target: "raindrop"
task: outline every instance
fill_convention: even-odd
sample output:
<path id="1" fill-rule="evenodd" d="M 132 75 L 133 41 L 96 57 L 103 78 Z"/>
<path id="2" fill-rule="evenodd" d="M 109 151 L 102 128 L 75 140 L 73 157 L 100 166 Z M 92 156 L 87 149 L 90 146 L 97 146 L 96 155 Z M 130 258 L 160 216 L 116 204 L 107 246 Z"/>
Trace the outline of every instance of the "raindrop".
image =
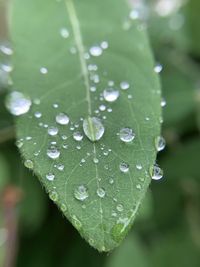
<path id="1" fill-rule="evenodd" d="M 60 30 L 60 34 L 64 39 L 65 37 L 65 39 L 69 37 L 69 31 L 65 28 L 61 28 Z"/>
<path id="2" fill-rule="evenodd" d="M 155 164 L 154 166 L 150 168 L 150 173 L 153 180 L 161 180 L 159 179 L 163 178 L 163 171 L 159 166 Z"/>
<path id="3" fill-rule="evenodd" d="M 111 88 L 108 88 L 104 90 L 103 93 L 104 99 L 108 102 L 114 102 L 118 99 L 119 95 L 119 91 L 115 89 Z"/>
<path id="4" fill-rule="evenodd" d="M 59 113 L 56 117 L 56 122 L 61 125 L 67 125 L 69 122 L 69 117 L 64 113 Z"/>
<path id="5" fill-rule="evenodd" d="M 55 177 L 56 176 L 52 173 L 48 173 L 47 175 L 46 173 L 46 179 L 50 181 L 53 181 Z"/>
<path id="6" fill-rule="evenodd" d="M 41 118 L 42 117 L 42 113 L 38 111 L 34 113 L 35 118 Z"/>
<path id="7" fill-rule="evenodd" d="M 56 127 L 49 127 L 48 130 L 48 134 L 51 136 L 56 136 L 58 133 L 58 128 Z"/>
<path id="8" fill-rule="evenodd" d="M 105 111 L 106 110 L 106 106 L 104 105 L 100 105 L 99 108 L 100 111 Z"/>
<path id="9" fill-rule="evenodd" d="M 156 73 L 160 73 L 162 71 L 163 67 L 159 62 L 158 64 L 156 64 L 155 68 L 154 66 L 154 70 Z"/>
<path id="10" fill-rule="evenodd" d="M 29 111 L 32 104 L 32 103 L 29 97 L 26 96 L 22 93 L 15 91 L 13 91 L 7 96 L 6 101 L 5 103 L 7 108 L 10 112 L 12 114 L 16 116 L 19 116 L 28 112 Z"/>
<path id="11" fill-rule="evenodd" d="M 103 49 L 107 49 L 108 47 L 109 46 L 107 41 L 103 41 L 101 44 L 101 48 Z"/>
<path id="12" fill-rule="evenodd" d="M 83 201 L 88 198 L 89 194 L 88 193 L 88 189 L 85 187 L 87 186 L 81 185 L 77 187 L 74 192 L 74 195 L 77 200 Z"/>
<path id="13" fill-rule="evenodd" d="M 33 169 L 34 165 L 32 161 L 33 160 L 27 160 L 24 162 L 24 166 L 29 169 Z"/>
<path id="14" fill-rule="evenodd" d="M 47 74 L 48 73 L 48 69 L 44 67 L 41 67 L 40 70 L 41 74 Z"/>
<path id="15" fill-rule="evenodd" d="M 155 141 L 155 145 L 158 152 L 164 150 L 165 146 L 166 146 L 166 142 L 164 138 L 165 137 L 160 136 L 156 138 Z"/>
<path id="16" fill-rule="evenodd" d="M 123 90 L 127 90 L 130 86 L 128 82 L 124 81 L 120 83 L 120 88 Z"/>
<path id="17" fill-rule="evenodd" d="M 104 198 L 106 193 L 105 190 L 106 189 L 100 188 L 97 189 L 97 194 L 100 198 Z"/>
<path id="18" fill-rule="evenodd" d="M 51 146 L 51 147 L 47 149 L 47 156 L 52 159 L 56 159 L 59 158 L 60 154 L 60 152 L 57 148 L 56 146 Z"/>
<path id="19" fill-rule="evenodd" d="M 142 188 L 140 184 L 137 184 L 136 187 L 136 189 L 141 190 Z"/>
<path id="20" fill-rule="evenodd" d="M 124 142 L 128 143 L 134 140 L 135 136 L 135 134 L 131 128 L 123 128 L 120 130 L 119 137 L 120 135 L 120 140 Z"/>
<path id="21" fill-rule="evenodd" d="M 95 117 L 88 117 L 88 118 L 83 120 L 83 129 L 85 134 L 89 139 L 90 140 L 94 142 L 95 141 L 97 141 L 101 139 L 105 131 L 105 129 L 102 123 L 101 124 L 101 120 Z"/>
<path id="22" fill-rule="evenodd" d="M 139 18 L 139 11 L 135 9 L 133 10 L 131 10 L 130 14 L 129 12 L 129 17 L 131 20 L 135 20 Z"/>
<path id="23" fill-rule="evenodd" d="M 80 132 L 74 132 L 73 135 L 74 140 L 78 141 L 82 141 L 83 137 L 82 133 Z"/>
<path id="24" fill-rule="evenodd" d="M 97 158 L 93 158 L 93 162 L 96 164 L 100 163 L 99 162 L 99 159 Z"/>
<path id="25" fill-rule="evenodd" d="M 94 46 L 89 49 L 91 50 L 89 50 L 91 55 L 97 57 L 101 55 L 102 53 L 102 48 L 99 46 Z"/>
<path id="26" fill-rule="evenodd" d="M 129 164 L 128 164 L 124 162 L 123 162 L 121 163 L 120 163 L 119 167 L 121 172 L 126 173 L 129 171 Z"/>

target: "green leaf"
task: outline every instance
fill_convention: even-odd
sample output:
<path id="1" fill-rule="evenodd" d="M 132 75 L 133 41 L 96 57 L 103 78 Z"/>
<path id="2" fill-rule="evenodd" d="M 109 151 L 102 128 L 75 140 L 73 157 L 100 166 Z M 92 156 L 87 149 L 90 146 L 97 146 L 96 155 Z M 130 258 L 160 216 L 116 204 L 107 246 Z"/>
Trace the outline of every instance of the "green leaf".
<path id="1" fill-rule="evenodd" d="M 3 154 L 0 154 L 0 194 L 7 184 L 10 178 L 10 175 L 9 166 Z"/>
<path id="2" fill-rule="evenodd" d="M 13 8 L 11 33 L 14 47 L 13 62 L 15 67 L 12 76 L 15 88 L 24 94 L 27 104 L 29 105 L 28 97 L 33 101 L 30 111 L 16 119 L 17 125 L 17 134 L 20 141 L 21 151 L 29 166 L 39 177 L 49 194 L 67 217 L 89 243 L 100 251 L 108 251 L 116 247 L 126 234 L 133 221 L 151 180 L 149 169 L 155 163 L 156 153 L 154 142 L 155 138 L 160 134 L 160 119 L 161 115 L 160 98 L 160 88 L 157 74 L 153 70 L 154 64 L 146 33 L 139 21 L 129 19 L 129 7 L 124 0 L 111 0 L 63 1 L 15 0 Z M 117 134 L 125 127 L 130 127 L 128 139 L 135 139 L 129 143 L 122 142 Z M 112 102 L 108 102 L 101 96 L 104 90 L 113 81 L 115 90 L 111 96 L 108 92 L 104 92 L 104 97 L 111 101 L 110 97 L 118 99 Z M 11 97 L 7 103 L 12 108 L 16 103 Z M 102 125 L 106 131 L 102 134 L 98 131 L 102 131 Z M 22 112 L 29 106 L 20 107 Z M 49 128 L 50 136 L 47 127 L 56 127 L 56 129 Z M 60 113 L 68 114 L 64 118 Z M 47 154 L 51 155 L 55 160 L 49 158 Z M 142 169 L 136 167 L 141 163 Z M 38 111 L 42 115 L 37 118 Z M 120 84 L 125 81 L 121 86 L 124 90 L 120 89 Z M 93 93 L 95 85 L 97 90 Z M 83 119 L 85 123 L 83 132 Z M 99 118 L 98 122 L 93 117 Z"/>

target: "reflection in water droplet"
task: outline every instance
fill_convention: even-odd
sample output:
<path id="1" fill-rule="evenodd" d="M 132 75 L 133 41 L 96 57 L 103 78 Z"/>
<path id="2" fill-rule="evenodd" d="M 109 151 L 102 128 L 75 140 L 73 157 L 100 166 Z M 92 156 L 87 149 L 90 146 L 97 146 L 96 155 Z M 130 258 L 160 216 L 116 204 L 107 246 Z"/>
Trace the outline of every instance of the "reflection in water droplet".
<path id="1" fill-rule="evenodd" d="M 108 102 L 114 102 L 118 99 L 119 95 L 119 91 L 115 89 L 111 88 L 108 88 L 104 90 L 103 93 L 104 99 Z"/>
<path id="2" fill-rule="evenodd" d="M 46 173 L 46 179 L 50 181 L 53 181 L 55 177 L 56 176 L 52 173 L 48 173 L 47 175 Z"/>
<path id="3" fill-rule="evenodd" d="M 48 69 L 44 67 L 41 67 L 40 70 L 41 74 L 47 74 L 48 73 Z"/>
<path id="4" fill-rule="evenodd" d="M 160 136 L 156 138 L 155 141 L 155 145 L 158 152 L 163 150 L 165 148 L 166 144 L 166 143 L 165 139 L 161 136 Z"/>
<path id="5" fill-rule="evenodd" d="M 32 103 L 29 97 L 25 96 L 23 93 L 15 91 L 13 91 L 7 96 L 6 101 L 5 103 L 7 108 L 10 112 L 12 115 L 19 116 L 28 112 L 29 111 L 32 104 Z"/>
<path id="6" fill-rule="evenodd" d="M 77 187 L 74 191 L 74 195 L 77 200 L 83 201 L 89 197 L 87 196 L 89 196 L 87 187 L 83 185 L 81 185 Z"/>
<path id="7" fill-rule="evenodd" d="M 61 125 L 67 125 L 69 122 L 69 117 L 64 113 L 59 113 L 56 117 L 56 122 Z"/>
<path id="8" fill-rule="evenodd" d="M 100 198 L 104 198 L 106 193 L 105 190 L 106 189 L 100 188 L 97 189 L 97 194 Z"/>
<path id="9" fill-rule="evenodd" d="M 122 141 L 127 143 L 133 141 L 135 137 L 135 134 L 131 128 L 122 128 L 120 131 L 119 135 L 121 140 Z"/>
<path id="10" fill-rule="evenodd" d="M 154 166 L 150 168 L 150 174 L 153 180 L 161 180 L 159 179 L 163 178 L 163 171 L 159 166 L 155 164 Z"/>
<path id="11" fill-rule="evenodd" d="M 38 111 L 37 110 L 34 114 L 35 118 L 41 118 L 42 117 L 42 113 Z"/>
<path id="12" fill-rule="evenodd" d="M 92 141 L 97 141 L 101 139 L 104 133 L 105 129 L 102 123 L 101 124 L 101 120 L 95 117 L 88 117 L 88 118 L 83 120 L 83 129 L 86 136 Z"/>
<path id="13" fill-rule="evenodd" d="M 123 162 L 121 163 L 120 163 L 119 167 L 121 172 L 126 173 L 129 171 L 129 164 L 128 164 L 124 162 Z"/>

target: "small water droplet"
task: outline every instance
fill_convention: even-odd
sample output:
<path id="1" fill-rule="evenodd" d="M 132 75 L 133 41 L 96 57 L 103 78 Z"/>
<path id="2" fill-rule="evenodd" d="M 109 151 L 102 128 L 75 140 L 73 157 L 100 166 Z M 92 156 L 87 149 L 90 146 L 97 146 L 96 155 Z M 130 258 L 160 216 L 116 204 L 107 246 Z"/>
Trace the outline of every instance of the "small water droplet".
<path id="1" fill-rule="evenodd" d="M 108 102 L 114 102 L 118 99 L 119 95 L 119 91 L 115 89 L 111 88 L 108 88 L 104 90 L 103 93 L 104 99 Z"/>
<path id="2" fill-rule="evenodd" d="M 120 163 L 119 167 L 121 172 L 126 173 L 129 171 L 129 164 L 128 164 L 124 162 L 123 162 L 121 163 Z"/>
<path id="3" fill-rule="evenodd" d="M 124 208 L 122 204 L 118 204 L 116 208 L 117 210 L 117 211 L 121 212 L 125 209 Z"/>
<path id="4" fill-rule="evenodd" d="M 120 83 L 120 88 L 123 90 L 127 90 L 130 86 L 128 82 L 124 81 Z"/>
<path id="5" fill-rule="evenodd" d="M 101 48 L 103 49 L 107 49 L 108 47 L 109 46 L 107 41 L 103 41 L 101 44 Z"/>
<path id="6" fill-rule="evenodd" d="M 44 67 L 41 67 L 40 70 L 41 74 L 47 74 L 48 73 L 48 69 Z"/>
<path id="7" fill-rule="evenodd" d="M 51 191 L 49 194 L 50 199 L 54 201 L 55 203 L 58 199 L 58 195 L 56 191 Z"/>
<path id="8" fill-rule="evenodd" d="M 150 168 L 150 174 L 153 180 L 161 180 L 159 179 L 163 178 L 163 171 L 159 166 L 155 164 L 154 166 Z"/>
<path id="9" fill-rule="evenodd" d="M 105 129 L 102 123 L 101 124 L 101 120 L 95 117 L 88 117 L 88 118 L 83 120 L 83 129 L 85 134 L 89 139 L 90 140 L 94 142 L 95 141 L 97 141 L 101 139 L 105 131 Z"/>
<path id="10" fill-rule="evenodd" d="M 98 188 L 97 190 L 97 194 L 100 198 L 104 198 L 106 193 L 104 188 Z"/>
<path id="11" fill-rule="evenodd" d="M 29 111 L 32 104 L 32 103 L 29 97 L 25 96 L 23 93 L 15 91 L 13 91 L 7 96 L 6 101 L 5 103 L 7 108 L 10 112 L 12 115 L 19 116 L 24 114 L 28 112 Z"/>
<path id="12" fill-rule="evenodd" d="M 59 113 L 56 117 L 56 122 L 61 125 L 65 125 L 69 124 L 69 117 L 64 113 Z"/>
<path id="13" fill-rule="evenodd" d="M 99 162 L 99 159 L 97 158 L 93 158 L 93 162 L 96 164 L 100 163 Z"/>
<path id="14" fill-rule="evenodd" d="M 77 187 L 74 192 L 74 195 L 77 200 L 83 201 L 89 197 L 88 190 L 86 186 L 82 185 L 81 185 Z"/>
<path id="15" fill-rule="evenodd" d="M 56 146 L 51 146 L 51 147 L 47 149 L 47 156 L 52 159 L 56 159 L 59 158 L 60 154 L 60 152 Z"/>
<path id="16" fill-rule="evenodd" d="M 56 127 L 49 127 L 48 130 L 48 134 L 51 136 L 56 136 L 58 133 L 58 128 Z"/>
<path id="17" fill-rule="evenodd" d="M 66 205 L 62 203 L 60 209 L 61 207 L 61 211 L 64 212 L 67 210 L 67 206 Z"/>
<path id="18" fill-rule="evenodd" d="M 166 105 L 167 104 L 165 99 L 163 97 L 161 100 L 161 107 L 165 107 Z"/>
<path id="19" fill-rule="evenodd" d="M 154 70 L 156 73 L 160 73 L 162 71 L 163 67 L 159 62 L 158 64 L 156 64 L 155 68 L 154 66 Z"/>
<path id="20" fill-rule="evenodd" d="M 42 117 L 42 113 L 38 111 L 37 110 L 34 114 L 35 118 L 41 118 Z"/>
<path id="21" fill-rule="evenodd" d="M 94 46 L 89 49 L 91 50 L 89 50 L 91 55 L 97 57 L 101 55 L 102 53 L 102 48 L 99 46 Z"/>
<path id="22" fill-rule="evenodd" d="M 165 141 L 164 137 L 160 136 L 156 138 L 155 141 L 155 145 L 158 152 L 163 150 L 164 149 L 166 145 L 166 141 Z"/>
<path id="23" fill-rule="evenodd" d="M 83 137 L 82 133 L 80 132 L 74 132 L 73 135 L 74 140 L 78 141 L 82 141 Z"/>
<path id="24" fill-rule="evenodd" d="M 133 141 L 135 137 L 135 134 L 131 128 L 122 128 L 120 131 L 119 135 L 121 140 L 122 141 L 127 143 Z"/>
<path id="25" fill-rule="evenodd" d="M 55 175 L 53 173 L 50 173 L 46 174 L 46 179 L 50 181 L 53 181 L 55 179 Z"/>
<path id="26" fill-rule="evenodd" d="M 60 30 L 60 34 L 64 39 L 65 37 L 65 39 L 69 37 L 69 31 L 65 28 L 61 28 Z"/>
<path id="27" fill-rule="evenodd" d="M 20 139 L 16 141 L 16 146 L 19 148 L 21 148 L 23 145 L 24 144 L 22 139 Z"/>
<path id="28" fill-rule="evenodd" d="M 33 169 L 34 166 L 33 161 L 28 159 L 29 160 L 27 160 L 24 162 L 24 166 L 29 169 Z"/>

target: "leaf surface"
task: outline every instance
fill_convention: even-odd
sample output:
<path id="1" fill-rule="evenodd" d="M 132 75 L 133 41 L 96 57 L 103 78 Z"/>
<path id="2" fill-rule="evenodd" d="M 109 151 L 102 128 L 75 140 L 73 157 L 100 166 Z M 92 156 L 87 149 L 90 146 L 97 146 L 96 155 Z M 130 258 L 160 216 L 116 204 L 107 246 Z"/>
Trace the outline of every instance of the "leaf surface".
<path id="1" fill-rule="evenodd" d="M 155 138 L 160 134 L 160 119 L 161 115 L 159 79 L 153 69 L 154 64 L 146 32 L 140 22 L 129 18 L 130 9 L 126 1 L 120 0 L 94 0 L 80 1 L 14 0 L 11 31 L 14 49 L 13 61 L 14 67 L 13 75 L 14 88 L 31 98 L 32 104 L 30 111 L 16 119 L 17 125 L 17 133 L 23 157 L 33 163 L 33 169 L 50 195 L 66 216 L 89 243 L 100 251 L 108 251 L 116 247 L 123 238 L 132 224 L 139 207 L 151 180 L 149 169 L 155 162 L 156 154 L 154 143 Z M 120 129 L 129 127 L 135 137 L 132 142 L 126 143 L 121 140 L 119 136 Z M 103 136 L 96 142 L 90 141 L 97 135 L 100 128 L 96 129 L 92 123 L 91 116 L 99 119 L 105 130 Z M 117 100 L 109 103 L 104 91 L 108 88 L 114 88 L 114 94 L 108 96 L 112 98 L 119 94 Z M 88 132 L 92 139 L 85 135 L 83 129 L 83 120 L 87 120 L 89 126 Z M 70 123 L 65 116 L 62 126 L 57 116 L 61 113 L 67 114 Z M 52 152 L 53 144 L 55 160 L 46 155 Z M 52 137 L 52 127 L 58 132 Z"/>

